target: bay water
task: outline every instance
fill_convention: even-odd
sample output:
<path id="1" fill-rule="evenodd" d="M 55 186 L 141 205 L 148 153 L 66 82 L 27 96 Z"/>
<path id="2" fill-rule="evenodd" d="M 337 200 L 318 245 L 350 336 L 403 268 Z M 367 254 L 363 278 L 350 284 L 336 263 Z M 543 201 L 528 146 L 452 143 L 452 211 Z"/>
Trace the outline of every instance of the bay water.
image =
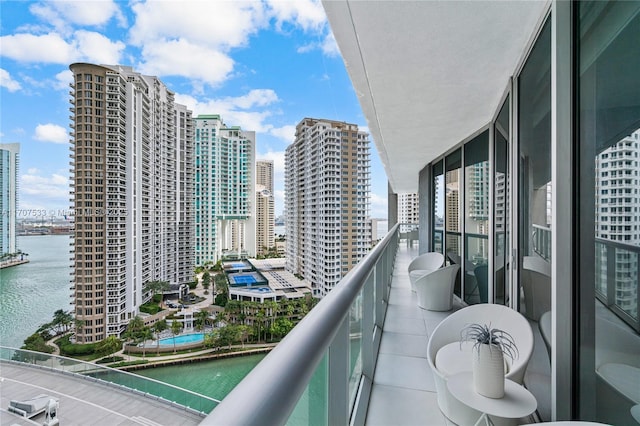
<path id="1" fill-rule="evenodd" d="M 18 246 L 21 251 L 28 254 L 29 263 L 0 269 L 0 345 L 19 348 L 25 339 L 37 330 L 39 326 L 52 320 L 54 312 L 59 309 L 71 311 L 71 296 L 70 239 L 69 235 L 39 235 L 37 236 L 18 236 Z"/>

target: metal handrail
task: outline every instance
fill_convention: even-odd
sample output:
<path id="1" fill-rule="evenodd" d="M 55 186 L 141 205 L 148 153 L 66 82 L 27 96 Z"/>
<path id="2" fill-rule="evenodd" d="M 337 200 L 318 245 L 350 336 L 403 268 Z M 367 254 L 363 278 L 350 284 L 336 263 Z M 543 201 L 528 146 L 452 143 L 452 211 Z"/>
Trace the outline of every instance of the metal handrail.
<path id="1" fill-rule="evenodd" d="M 397 232 L 400 224 L 396 224 L 379 244 L 342 279 L 266 357 L 241 381 L 205 419 L 200 425 L 282 425 L 286 423 L 306 388 L 312 376 L 347 316 L 352 305 L 378 263 L 386 252 L 388 246 L 393 243 L 397 244 Z"/>

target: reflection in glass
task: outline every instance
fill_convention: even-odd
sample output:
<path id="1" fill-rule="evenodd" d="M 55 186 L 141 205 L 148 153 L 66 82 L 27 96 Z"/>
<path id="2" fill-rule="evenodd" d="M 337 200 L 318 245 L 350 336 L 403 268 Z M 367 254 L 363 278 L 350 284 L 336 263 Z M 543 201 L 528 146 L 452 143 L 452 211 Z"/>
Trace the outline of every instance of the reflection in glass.
<path id="1" fill-rule="evenodd" d="M 550 20 L 547 20 L 518 80 L 519 88 L 519 210 L 520 280 L 520 311 L 531 320 L 538 321 L 545 308 L 550 307 L 551 294 L 550 265 L 550 245 L 545 245 L 543 241 L 550 241 L 551 231 L 551 128 L 551 33 Z"/>
<path id="2" fill-rule="evenodd" d="M 439 252 L 444 254 L 444 249 L 443 245 L 444 239 L 444 222 L 445 190 L 443 168 L 443 161 L 438 161 L 433 166 L 433 215 L 433 227 L 434 231 L 433 240 L 433 251 Z"/>
<path id="3" fill-rule="evenodd" d="M 488 302 L 488 273 L 487 266 L 488 262 L 489 204 L 490 195 L 489 178 L 488 143 L 488 131 L 486 131 L 464 145 L 465 179 L 465 260 L 464 264 L 465 280 L 465 302 L 471 304 Z"/>
<path id="4" fill-rule="evenodd" d="M 509 294 L 508 271 L 509 265 L 506 261 L 509 251 L 508 247 L 509 239 L 509 175 L 508 171 L 509 139 L 509 97 L 507 97 L 499 113 L 495 123 L 494 144 L 495 159 L 494 188 L 494 230 L 495 234 L 494 243 L 494 269 L 495 273 L 494 288 L 494 302 L 500 304 L 507 304 L 509 300 Z"/>
<path id="5" fill-rule="evenodd" d="M 584 399 L 595 400 L 595 420 L 609 424 L 631 425 L 640 423 L 631 413 L 640 403 L 640 326 L 638 315 L 638 303 L 640 244 L 640 55 L 640 2 L 614 2 L 584 1 L 578 3 L 579 65 L 579 137 L 581 174 L 593 174 L 594 187 L 583 187 L 580 193 L 581 205 L 593 205 L 593 215 L 583 215 L 579 224 L 584 233 L 583 239 L 592 238 L 593 246 L 581 248 L 580 257 L 581 270 L 580 291 L 587 295 L 595 294 L 595 312 L 583 312 L 582 318 L 589 318 L 586 329 L 591 335 L 581 347 L 585 355 L 580 367 L 580 382 L 595 383 L 595 388 L 580 386 Z M 591 417 L 594 408 L 585 405 L 579 409 Z M 595 253 L 593 264 L 582 259 L 589 260 Z"/>
<path id="6" fill-rule="evenodd" d="M 517 235 L 518 247 L 518 293 L 513 295 L 520 312 L 530 320 L 535 328 L 547 323 L 548 314 L 544 316 L 545 321 L 540 321 L 544 314 L 550 310 L 551 294 L 550 254 L 536 242 L 540 235 L 551 235 L 550 219 L 551 213 L 551 62 L 551 19 L 547 19 L 534 45 L 517 81 L 518 86 L 518 143 L 517 147 L 518 171 L 518 197 L 516 210 L 518 215 Z M 532 389 L 538 401 L 538 413 L 543 420 L 551 420 L 551 397 L 549 393 Z M 540 383 L 551 387 L 551 363 L 539 365 L 540 369 L 536 372 Z M 549 347 L 549 352 L 553 357 L 553 350 Z"/>
<path id="7" fill-rule="evenodd" d="M 462 178 L 461 167 L 461 150 L 459 149 L 446 157 L 445 162 L 445 220 L 446 236 L 445 241 L 446 257 L 450 263 L 460 263 L 461 256 L 462 206 L 461 182 Z M 454 292 L 457 296 L 461 297 L 461 282 L 458 278 L 455 285 Z M 464 276 L 461 272 L 458 276 Z"/>

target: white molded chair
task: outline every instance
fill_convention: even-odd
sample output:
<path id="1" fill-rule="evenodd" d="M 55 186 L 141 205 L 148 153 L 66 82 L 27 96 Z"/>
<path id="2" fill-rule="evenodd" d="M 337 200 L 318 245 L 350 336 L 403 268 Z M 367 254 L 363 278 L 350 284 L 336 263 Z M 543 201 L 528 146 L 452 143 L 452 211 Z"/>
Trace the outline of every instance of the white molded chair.
<path id="1" fill-rule="evenodd" d="M 539 321 L 541 315 L 551 309 L 551 264 L 538 256 L 524 256 L 522 263 L 521 282 L 524 295 L 525 312 L 525 316 L 535 321 Z"/>
<path id="2" fill-rule="evenodd" d="M 444 263 L 444 255 L 438 252 L 429 252 L 418 256 L 412 260 L 408 267 L 408 271 L 411 283 L 412 291 L 415 291 L 414 282 L 420 277 L 440 268 Z"/>
<path id="3" fill-rule="evenodd" d="M 434 311 L 448 311 L 452 309 L 453 303 L 453 295 L 456 276 L 460 268 L 460 265 L 454 264 L 431 272 L 418 278 L 414 284 L 417 294 L 418 306 L 423 309 Z"/>
<path id="4" fill-rule="evenodd" d="M 477 304 L 458 310 L 447 317 L 436 327 L 428 341 L 427 356 L 435 381 L 439 408 L 446 417 L 458 425 L 468 425 L 473 424 L 478 420 L 482 413 L 463 404 L 452 396 L 447 389 L 447 376 L 436 366 L 436 357 L 440 349 L 453 343 L 459 349 L 460 333 L 465 326 L 471 323 L 487 324 L 507 332 L 513 337 L 518 349 L 519 355 L 509 366 L 505 377 L 517 383 L 522 384 L 527 366 L 533 352 L 534 339 L 531 327 L 526 318 L 519 313 L 505 306 L 493 304 Z M 495 425 L 507 425 L 516 423 L 518 419 L 507 419 L 490 416 Z M 458 372 L 471 371 L 472 367 L 470 360 L 468 364 L 458 362 Z M 446 359 L 451 357 L 440 357 Z"/>

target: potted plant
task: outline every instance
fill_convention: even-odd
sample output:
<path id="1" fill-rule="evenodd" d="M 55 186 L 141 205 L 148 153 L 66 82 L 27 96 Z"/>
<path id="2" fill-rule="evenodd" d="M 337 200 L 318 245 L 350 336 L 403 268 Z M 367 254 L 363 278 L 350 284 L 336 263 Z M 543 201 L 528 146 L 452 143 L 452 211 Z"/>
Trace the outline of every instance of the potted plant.
<path id="1" fill-rule="evenodd" d="M 461 342 L 466 341 L 473 343 L 472 371 L 475 391 L 484 396 L 492 398 L 500 398 L 504 397 L 505 356 L 513 360 L 518 357 L 518 349 L 512 336 L 505 331 L 480 324 L 474 323 L 466 326 L 461 332 Z"/>

